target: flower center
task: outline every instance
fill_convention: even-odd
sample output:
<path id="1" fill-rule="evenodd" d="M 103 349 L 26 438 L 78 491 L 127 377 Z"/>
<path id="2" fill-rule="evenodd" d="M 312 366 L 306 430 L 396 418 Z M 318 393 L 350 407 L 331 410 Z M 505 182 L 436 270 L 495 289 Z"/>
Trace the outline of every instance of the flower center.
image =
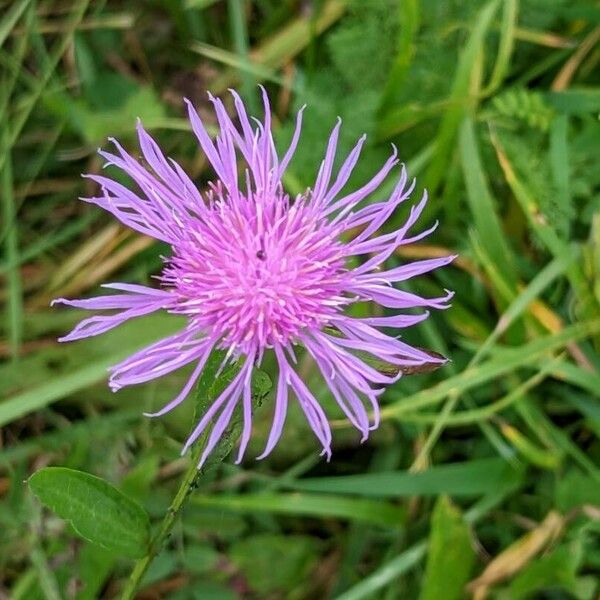
<path id="1" fill-rule="evenodd" d="M 175 252 L 163 274 L 163 282 L 174 289 L 180 298 L 177 311 L 192 317 L 198 327 L 219 338 L 223 346 L 232 347 L 244 352 L 256 351 L 294 340 L 304 328 L 321 326 L 351 300 L 341 295 L 346 272 L 341 244 L 337 240 L 337 231 L 325 220 L 319 218 L 302 197 L 293 203 L 284 195 L 268 200 L 257 198 L 221 199 L 213 203 L 204 218 L 199 218 L 185 235 L 185 240 L 175 247 Z"/>

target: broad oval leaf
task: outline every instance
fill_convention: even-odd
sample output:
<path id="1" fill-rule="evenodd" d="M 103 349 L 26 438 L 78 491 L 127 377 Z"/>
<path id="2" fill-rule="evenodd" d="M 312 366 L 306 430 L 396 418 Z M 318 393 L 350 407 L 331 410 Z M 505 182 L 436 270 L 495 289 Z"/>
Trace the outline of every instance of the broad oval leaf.
<path id="1" fill-rule="evenodd" d="M 30 489 L 43 504 L 71 524 L 76 533 L 86 540 L 121 555 L 136 558 L 143 557 L 147 552 L 150 536 L 150 526 L 148 514 L 142 507 L 103 479 L 81 471 L 59 467 L 48 467 L 38 471 L 31 476 L 28 481 Z"/>

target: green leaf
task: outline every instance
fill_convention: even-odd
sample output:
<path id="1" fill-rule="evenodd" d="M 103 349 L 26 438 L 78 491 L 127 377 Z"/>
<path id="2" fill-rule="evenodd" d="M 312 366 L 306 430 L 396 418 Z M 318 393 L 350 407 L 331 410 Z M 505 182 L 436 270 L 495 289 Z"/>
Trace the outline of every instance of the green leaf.
<path id="1" fill-rule="evenodd" d="M 442 496 L 438 499 L 433 512 L 427 562 L 423 587 L 421 591 L 420 600 L 434 600 L 440 598 L 447 600 L 453 600 L 463 597 L 463 589 L 468 580 L 475 557 L 470 538 L 470 532 L 458 508 L 457 509 L 446 496 Z"/>
<path id="2" fill-rule="evenodd" d="M 247 513 L 267 513 L 319 517 L 334 517 L 371 523 L 389 527 L 400 527 L 404 521 L 406 514 L 404 508 L 386 502 L 360 498 L 349 498 L 332 495 L 319 494 L 285 493 L 273 494 L 269 493 L 241 494 L 240 495 L 224 494 L 210 496 L 198 495 L 191 498 L 190 502 L 198 506 L 210 508 L 227 509 Z"/>
<path id="3" fill-rule="evenodd" d="M 105 584 L 115 564 L 117 558 L 113 553 L 95 545 L 90 544 L 82 547 L 78 553 L 78 559 L 76 569 L 78 577 L 82 584 L 82 590 L 76 595 L 76 600 L 94 600 L 100 596 L 101 591 Z"/>
<path id="4" fill-rule="evenodd" d="M 600 111 L 600 88 L 594 87 L 587 88 L 581 87 L 562 91 L 549 93 L 547 97 L 548 102 L 560 112 L 567 114 L 579 114 L 594 113 Z"/>
<path id="5" fill-rule="evenodd" d="M 600 487 L 596 480 L 575 470 L 571 470 L 563 477 L 557 483 L 555 494 L 555 500 L 557 508 L 563 512 L 567 512 L 586 504 L 600 506 Z"/>
<path id="6" fill-rule="evenodd" d="M 482 58 L 485 38 L 495 13 L 498 7 L 498 1 L 492 0 L 484 5 L 478 14 L 468 40 L 461 53 L 455 74 L 449 99 L 448 109 L 444 112 L 435 141 L 435 152 L 425 176 L 426 186 L 433 197 L 441 183 L 452 153 L 452 145 L 457 131 L 464 116 L 475 108 L 480 83 L 477 76 Z"/>
<path id="7" fill-rule="evenodd" d="M 315 563 L 318 547 L 317 540 L 311 537 L 300 535 L 282 535 L 266 533 L 252 536 L 241 540 L 233 544 L 229 555 L 232 561 L 239 569 L 246 578 L 253 590 L 262 597 L 275 592 L 284 592 L 289 597 L 294 595 L 294 590 L 305 581 Z M 272 567 L 276 564 L 277 568 Z"/>
<path id="8" fill-rule="evenodd" d="M 516 287 L 516 277 L 512 253 L 502 229 L 495 200 L 492 195 L 482 163 L 475 133 L 474 120 L 467 115 L 461 126 L 459 147 L 466 188 L 466 198 L 468 206 L 473 217 L 474 225 L 480 239 L 485 241 L 486 248 L 502 277 L 512 290 Z"/>
<path id="9" fill-rule="evenodd" d="M 186 571 L 193 574 L 204 574 L 213 571 L 216 567 L 220 559 L 220 554 L 211 546 L 207 544 L 205 545 L 188 545 L 183 548 L 182 563 Z M 203 527 L 199 526 L 205 536 L 207 532 Z M 194 520 L 194 526 L 197 527 L 198 523 Z"/>
<path id="10" fill-rule="evenodd" d="M 181 321 L 172 315 L 159 313 L 150 316 L 129 321 L 102 336 L 95 337 L 78 342 L 76 353 L 69 344 L 51 348 L 46 352 L 25 358 L 15 365 L 0 365 L 0 392 L 6 399 L 0 403 L 0 427 L 5 425 L 34 411 L 40 410 L 52 403 L 77 392 L 97 382 L 105 380 L 108 367 L 115 364 L 143 346 L 175 331 Z M 15 388 L 19 389 L 26 386 L 23 390 L 13 394 Z M 58 368 L 48 368 L 50 361 Z M 76 316 L 77 311 L 70 311 Z"/>
<path id="11" fill-rule="evenodd" d="M 38 471 L 31 476 L 28 481 L 30 489 L 45 506 L 70 523 L 78 535 L 87 540 L 119 555 L 138 558 L 146 554 L 150 536 L 149 517 L 142 507 L 101 478 L 80 471 L 59 467 L 48 467 Z"/>
<path id="12" fill-rule="evenodd" d="M 66 93 L 57 93 L 49 95 L 45 98 L 46 107 L 57 116 L 65 118 L 73 131 L 79 134 L 84 141 L 90 144 L 101 143 L 109 135 L 121 135 L 132 131 L 137 118 L 141 119 L 146 128 L 151 128 L 164 121 L 166 114 L 164 107 L 156 93 L 153 89 L 147 86 L 131 87 L 124 83 L 117 85 L 113 82 L 107 82 L 105 87 L 112 90 L 113 95 L 120 99 L 120 103 L 116 106 L 103 107 L 99 108 L 79 99 L 74 100 Z"/>
<path id="13" fill-rule="evenodd" d="M 538 338 L 521 346 L 499 351 L 489 360 L 442 381 L 430 388 L 418 391 L 409 396 L 402 398 L 383 408 L 381 414 L 383 419 L 397 417 L 406 412 L 411 412 L 424 407 L 434 405 L 440 402 L 454 389 L 460 390 L 461 394 L 467 390 L 487 382 L 512 370 L 526 366 L 543 359 L 545 355 L 553 351 L 558 350 L 573 341 L 596 334 L 600 331 L 600 320 L 590 320 L 571 325 L 556 333 Z"/>
<path id="14" fill-rule="evenodd" d="M 582 546 L 580 539 L 558 547 L 553 552 L 534 561 L 528 565 L 515 577 L 510 586 L 510 598 L 514 600 L 525 600 L 541 590 L 551 588 L 557 591 L 556 588 L 571 592 L 576 592 L 577 586 L 576 573 L 582 558 Z"/>
<path id="15" fill-rule="evenodd" d="M 441 494 L 446 493 L 451 495 L 470 496 L 488 493 L 502 486 L 510 485 L 520 478 L 520 473 L 499 457 L 433 467 L 425 471 L 412 473 L 406 471 L 371 473 L 345 476 L 312 478 L 295 481 L 291 485 L 296 489 L 316 492 L 342 494 L 358 494 L 363 496 L 390 497 L 400 497 Z"/>
<path id="16" fill-rule="evenodd" d="M 8 10 L 0 21 L 0 49 L 4 42 L 19 19 L 25 11 L 25 10 L 32 0 L 21 0 L 13 3 L 9 10 Z"/>

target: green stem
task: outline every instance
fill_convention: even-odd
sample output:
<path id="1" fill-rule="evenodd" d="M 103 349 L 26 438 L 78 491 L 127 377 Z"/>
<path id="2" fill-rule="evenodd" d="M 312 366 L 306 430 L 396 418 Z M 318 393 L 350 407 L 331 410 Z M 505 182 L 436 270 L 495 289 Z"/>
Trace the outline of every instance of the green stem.
<path id="1" fill-rule="evenodd" d="M 204 443 L 196 444 L 192 453 L 190 465 L 186 471 L 184 477 L 172 502 L 163 519 L 158 531 L 151 541 L 146 556 L 137 561 L 121 596 L 121 600 L 129 600 L 133 599 L 143 577 L 154 559 L 158 555 L 171 532 L 177 517 L 183 508 L 201 473 L 197 466 Z"/>
<path id="2" fill-rule="evenodd" d="M 208 432 L 204 432 L 200 439 L 192 446 L 191 461 L 177 492 L 156 534 L 150 542 L 147 554 L 136 563 L 121 596 L 121 600 L 132 600 L 141 582 L 151 563 L 161 550 L 169 536 L 178 516 L 196 485 L 197 480 L 203 471 L 216 463 L 220 463 L 229 453 L 241 435 L 243 418 L 239 410 L 231 419 L 230 424 L 201 470 L 198 469 L 199 460 L 208 440 Z M 197 387 L 197 395 L 201 400 L 198 407 L 200 412 L 204 413 L 208 405 L 215 400 L 235 377 L 242 365 L 238 362 L 225 369 L 220 376 L 216 376 L 224 357 L 224 351 L 217 350 L 213 352 L 208 360 Z M 252 396 L 254 405 L 258 406 L 271 388 L 271 380 L 266 374 L 255 368 L 252 379 Z"/>

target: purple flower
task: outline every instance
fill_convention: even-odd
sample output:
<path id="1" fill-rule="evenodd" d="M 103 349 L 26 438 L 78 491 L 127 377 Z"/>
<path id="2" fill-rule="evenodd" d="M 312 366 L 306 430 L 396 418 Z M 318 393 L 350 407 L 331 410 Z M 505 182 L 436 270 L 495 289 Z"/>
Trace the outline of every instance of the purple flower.
<path id="1" fill-rule="evenodd" d="M 251 123 L 240 97 L 232 91 L 239 126 L 230 119 L 221 100 L 210 96 L 221 130 L 213 142 L 195 109 L 187 100 L 190 124 L 216 175 L 204 197 L 178 164 L 167 158 L 139 122 L 137 128 L 144 165 L 132 157 L 113 139 L 117 154 L 99 151 L 109 164 L 122 169 L 138 185 L 136 192 L 105 176 L 87 175 L 101 186 L 102 195 L 84 200 L 101 206 L 130 228 L 172 245 L 172 250 L 160 277 L 161 289 L 122 283 L 103 286 L 121 292 L 91 299 L 54 301 L 80 308 L 112 312 L 84 319 L 61 342 L 102 334 L 127 320 L 162 309 L 188 317 L 185 329 L 144 349 L 111 368 L 110 386 L 112 390 L 153 380 L 186 365 L 195 365 L 180 394 L 151 417 L 165 414 L 183 402 L 195 384 L 213 348 L 227 349 L 225 361 L 243 360 L 241 370 L 203 416 L 184 445 L 184 453 L 212 422 L 212 429 L 200 461 L 202 465 L 223 434 L 239 402 L 244 420 L 237 461 L 242 460 L 252 429 L 251 376 L 253 365 L 260 365 L 266 350 L 272 350 L 279 366 L 272 427 L 261 459 L 271 453 L 282 433 L 291 389 L 328 458 L 331 454 L 331 430 L 323 408 L 296 371 L 295 345 L 303 347 L 311 356 L 340 407 L 365 440 L 379 422 L 378 397 L 385 386 L 401 377 L 383 374 L 353 352 L 359 350 L 399 368 L 431 363 L 432 356 L 380 330 L 408 327 L 427 318 L 429 312 L 360 318 L 348 316 L 344 310 L 352 303 L 370 301 L 390 309 L 446 308 L 452 292 L 438 298 L 422 298 L 392 285 L 448 264 L 454 256 L 418 261 L 386 270 L 382 266 L 400 245 L 412 243 L 428 235 L 436 226 L 418 234 L 410 232 L 426 204 L 426 195 L 411 209 L 405 225 L 393 232 L 377 234 L 383 224 L 414 189 L 402 165 L 399 181 L 388 199 L 365 203 L 398 164 L 396 150 L 370 181 L 351 193 L 342 193 L 359 158 L 366 136 L 362 136 L 334 176 L 333 169 L 341 121 L 334 126 L 313 188 L 293 199 L 285 193 L 281 179 L 296 149 L 300 134 L 303 109 L 298 112 L 293 138 L 283 157 L 279 158 L 272 138 L 270 105 L 263 89 L 264 121 Z M 358 267 L 351 268 L 350 257 L 366 257 Z M 239 156 L 247 166 L 238 174 Z"/>

